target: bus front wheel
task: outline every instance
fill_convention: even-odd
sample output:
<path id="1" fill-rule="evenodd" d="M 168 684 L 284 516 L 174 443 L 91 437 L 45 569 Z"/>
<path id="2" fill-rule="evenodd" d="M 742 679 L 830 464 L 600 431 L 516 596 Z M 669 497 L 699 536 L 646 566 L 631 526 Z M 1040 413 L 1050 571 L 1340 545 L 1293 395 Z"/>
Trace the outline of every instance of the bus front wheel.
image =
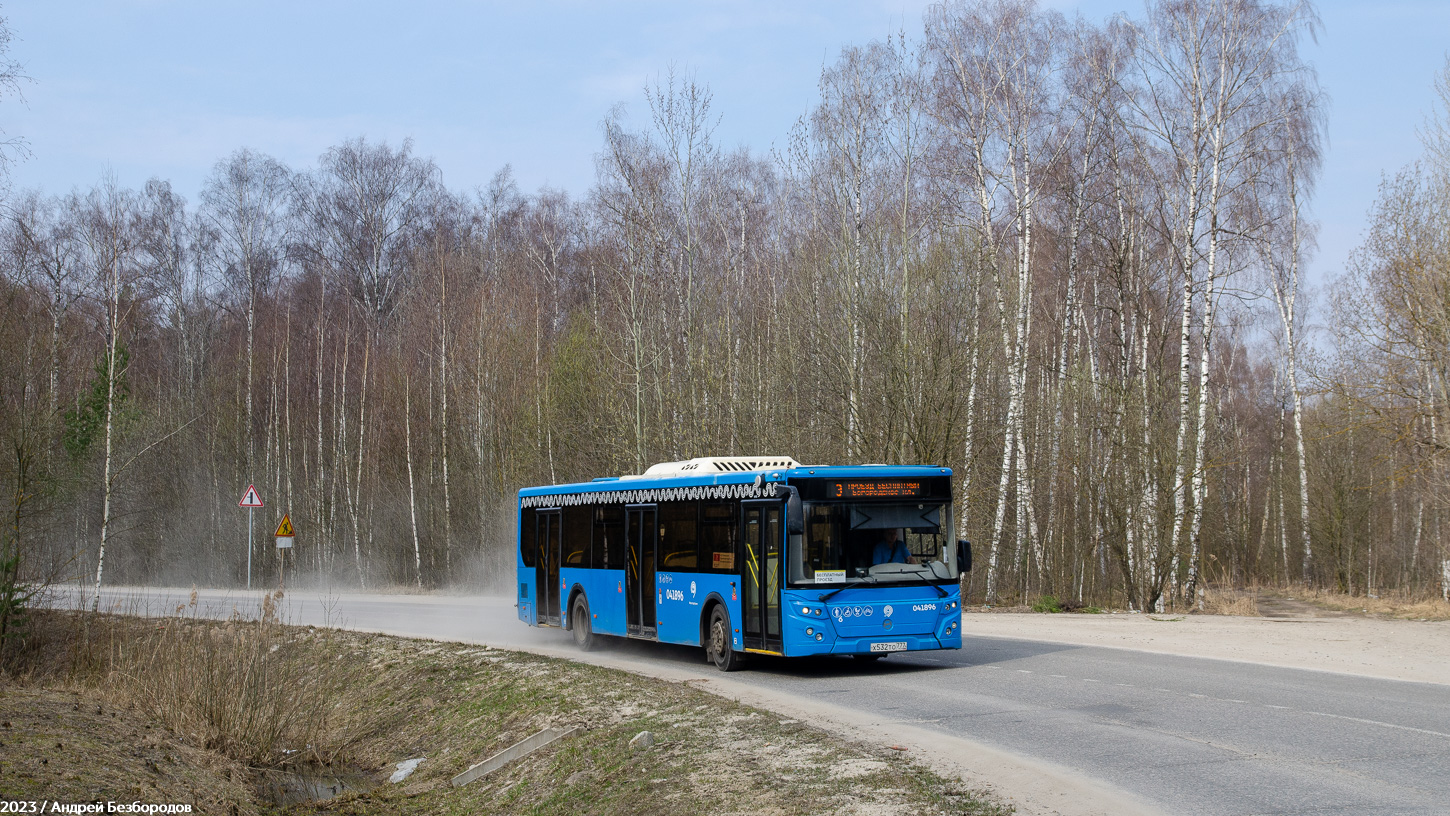
<path id="1" fill-rule="evenodd" d="M 583 592 L 576 596 L 572 605 L 571 618 L 573 639 L 578 647 L 583 651 L 591 651 L 595 647 L 596 639 L 593 633 L 588 602 Z"/>
<path id="2" fill-rule="evenodd" d="M 728 616 L 723 606 L 718 605 L 712 610 L 706 646 L 707 657 L 720 670 L 726 672 L 736 671 L 741 667 L 743 656 L 732 649 L 730 627 Z"/>

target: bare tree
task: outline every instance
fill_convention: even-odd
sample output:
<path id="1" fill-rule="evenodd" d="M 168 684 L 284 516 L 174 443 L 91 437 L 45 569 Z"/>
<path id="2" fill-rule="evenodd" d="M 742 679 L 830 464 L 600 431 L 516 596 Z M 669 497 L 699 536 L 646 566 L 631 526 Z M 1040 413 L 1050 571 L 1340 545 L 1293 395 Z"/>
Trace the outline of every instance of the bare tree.
<path id="1" fill-rule="evenodd" d="M 107 545 L 112 523 L 115 480 L 121 470 L 113 460 L 116 445 L 117 410 L 129 363 L 122 338 L 126 325 L 143 295 L 141 269 L 136 262 L 137 204 L 135 194 L 119 187 L 114 178 L 109 176 L 79 203 L 78 231 L 84 250 L 84 259 L 91 278 L 91 293 L 102 309 L 103 361 L 98 370 L 104 379 L 104 400 L 100 418 L 103 432 L 102 511 L 96 560 L 96 571 L 91 610 L 97 611 L 103 578 Z"/>
<path id="2" fill-rule="evenodd" d="M 215 166 L 202 190 L 200 216 L 216 237 L 214 246 L 222 275 L 232 291 L 237 292 L 245 315 L 246 346 L 245 381 L 246 479 L 255 482 L 255 443 L 251 441 L 257 430 L 254 402 L 255 380 L 255 331 L 259 299 L 269 292 L 281 272 L 287 231 L 286 210 L 289 198 L 289 172 L 277 160 L 242 148 Z"/>
<path id="3" fill-rule="evenodd" d="M 76 223 L 78 198 L 67 202 L 29 192 L 13 204 L 6 236 L 6 251 L 15 269 L 42 293 L 50 319 L 50 340 L 48 374 L 48 392 L 49 415 L 53 420 L 58 416 L 60 392 L 62 325 L 71 306 L 83 295 L 80 241 Z"/>
<path id="4" fill-rule="evenodd" d="M 9 96 L 21 97 L 21 85 L 32 81 L 18 61 L 10 58 L 10 48 L 15 36 L 9 25 L 9 19 L 0 17 L 0 99 Z M 30 156 L 28 143 L 22 137 L 7 137 L 0 128 L 0 190 L 8 186 L 10 166 L 16 161 Z"/>
<path id="5" fill-rule="evenodd" d="M 324 153 L 319 171 L 300 180 L 295 199 L 306 233 L 302 243 L 306 253 L 338 280 L 363 318 L 365 333 L 358 405 L 355 463 L 344 491 L 352 523 L 356 574 L 361 586 L 367 586 L 362 556 L 363 481 L 367 447 L 367 413 L 371 363 L 382 330 L 409 291 L 415 245 L 422 239 L 431 198 L 439 190 L 438 170 L 431 160 L 414 157 L 410 141 L 396 149 L 358 139 Z"/>

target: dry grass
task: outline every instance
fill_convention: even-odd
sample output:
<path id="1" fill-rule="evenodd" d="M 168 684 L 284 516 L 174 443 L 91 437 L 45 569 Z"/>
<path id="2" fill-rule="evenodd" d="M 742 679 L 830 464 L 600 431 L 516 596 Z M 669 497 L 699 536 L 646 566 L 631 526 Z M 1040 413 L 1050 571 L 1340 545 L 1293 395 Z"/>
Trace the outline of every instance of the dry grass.
<path id="1" fill-rule="evenodd" d="M 287 626 L 277 619 L 280 592 L 267 596 L 257 619 L 215 622 L 198 619 L 196 597 L 167 617 L 147 619 L 123 615 L 56 613 L 39 616 L 36 646 L 22 663 L 22 673 L 35 684 L 96 690 L 113 706 L 140 711 L 198 749 L 214 751 L 252 767 L 269 767 L 300 760 L 329 761 L 343 749 L 331 726 L 336 699 L 345 682 L 344 669 L 336 660 L 336 632 Z"/>
<path id="2" fill-rule="evenodd" d="M 1209 614 L 1236 616 L 1257 616 L 1259 613 L 1254 595 L 1239 590 L 1206 588 L 1203 597 L 1203 611 Z"/>
<path id="3" fill-rule="evenodd" d="M 1450 604 L 1438 596 L 1422 596 L 1416 597 L 1405 591 L 1386 592 L 1377 597 L 1291 587 L 1286 589 L 1276 589 L 1271 591 L 1282 596 L 1309 603 L 1327 610 L 1366 614 L 1401 619 L 1426 620 L 1450 620 Z"/>

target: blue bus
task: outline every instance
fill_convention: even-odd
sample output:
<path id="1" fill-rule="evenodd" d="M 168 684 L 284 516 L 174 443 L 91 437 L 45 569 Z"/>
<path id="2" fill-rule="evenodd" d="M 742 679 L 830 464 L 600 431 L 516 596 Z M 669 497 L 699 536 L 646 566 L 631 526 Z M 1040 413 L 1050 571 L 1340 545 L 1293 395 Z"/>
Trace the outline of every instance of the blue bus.
<path id="1" fill-rule="evenodd" d="M 708 457 L 651 466 L 644 475 L 601 478 L 592 482 L 527 488 L 519 490 L 518 615 L 526 624 L 569 629 L 579 647 L 588 650 L 604 635 L 704 647 L 707 658 L 723 671 L 736 670 L 748 654 L 790 656 L 847 654 L 870 660 L 899 651 L 961 648 L 960 574 L 971 567 L 970 544 L 952 537 L 950 469 L 940 467 L 872 465 L 843 467 L 803 466 L 789 457 Z"/>

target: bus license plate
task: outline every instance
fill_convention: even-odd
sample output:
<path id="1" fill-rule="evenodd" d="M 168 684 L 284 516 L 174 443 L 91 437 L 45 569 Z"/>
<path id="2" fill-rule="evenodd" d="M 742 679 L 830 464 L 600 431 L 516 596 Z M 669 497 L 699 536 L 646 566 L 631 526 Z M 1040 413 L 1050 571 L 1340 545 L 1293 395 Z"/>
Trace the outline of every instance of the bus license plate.
<path id="1" fill-rule="evenodd" d="M 903 651 L 907 649 L 907 642 L 877 642 L 870 644 L 870 652 L 886 652 Z"/>

